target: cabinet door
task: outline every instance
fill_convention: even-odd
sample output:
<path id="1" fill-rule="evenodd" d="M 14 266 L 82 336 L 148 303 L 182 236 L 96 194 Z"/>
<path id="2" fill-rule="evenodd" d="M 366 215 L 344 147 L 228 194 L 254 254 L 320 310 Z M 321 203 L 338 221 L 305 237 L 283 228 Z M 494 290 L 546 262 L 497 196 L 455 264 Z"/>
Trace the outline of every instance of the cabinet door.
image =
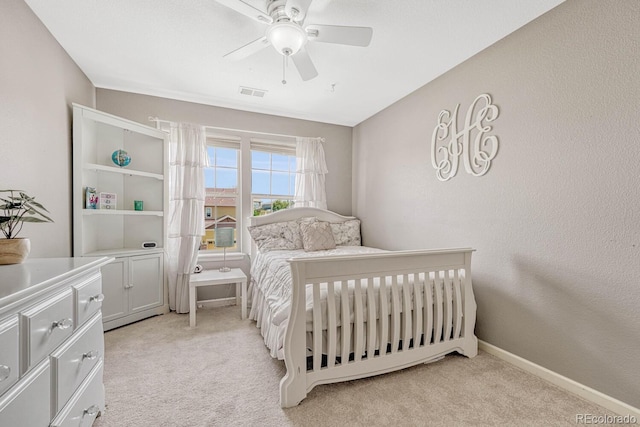
<path id="1" fill-rule="evenodd" d="M 119 318 L 127 314 L 128 310 L 128 293 L 126 287 L 129 283 L 128 278 L 128 258 L 116 258 L 115 260 L 102 268 L 102 292 L 104 295 L 104 300 L 102 304 L 103 321 L 105 322 Z"/>
<path id="2" fill-rule="evenodd" d="M 131 287 L 129 289 L 130 312 L 133 313 L 162 305 L 163 301 L 164 282 L 163 265 L 163 259 L 161 253 L 141 256 L 134 256 L 130 258 L 129 282 Z"/>
<path id="3" fill-rule="evenodd" d="M 50 369 L 48 357 L 42 363 L 21 378 L 17 385 L 8 392 L 0 397 L 0 426 L 6 427 L 13 426 L 48 426 L 50 421 L 50 404 L 51 396 Z"/>
<path id="4" fill-rule="evenodd" d="M 19 374 L 19 335 L 18 318 L 15 314 L 7 320 L 0 323 L 0 396 L 14 384 L 18 380 Z"/>

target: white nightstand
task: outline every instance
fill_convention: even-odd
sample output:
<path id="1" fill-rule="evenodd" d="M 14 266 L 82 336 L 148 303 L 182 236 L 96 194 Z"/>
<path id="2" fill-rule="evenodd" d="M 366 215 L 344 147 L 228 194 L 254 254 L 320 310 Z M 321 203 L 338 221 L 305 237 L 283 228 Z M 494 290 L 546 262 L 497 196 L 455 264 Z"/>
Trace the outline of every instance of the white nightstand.
<path id="1" fill-rule="evenodd" d="M 227 272 L 221 272 L 217 269 L 213 270 L 204 270 L 200 273 L 195 273 L 190 275 L 189 289 L 190 311 L 190 327 L 196 327 L 196 302 L 197 287 L 206 286 L 212 286 L 236 283 L 236 295 L 235 299 L 237 305 L 241 305 L 241 313 L 242 319 L 246 319 L 247 315 L 247 278 L 241 269 L 233 268 Z"/>

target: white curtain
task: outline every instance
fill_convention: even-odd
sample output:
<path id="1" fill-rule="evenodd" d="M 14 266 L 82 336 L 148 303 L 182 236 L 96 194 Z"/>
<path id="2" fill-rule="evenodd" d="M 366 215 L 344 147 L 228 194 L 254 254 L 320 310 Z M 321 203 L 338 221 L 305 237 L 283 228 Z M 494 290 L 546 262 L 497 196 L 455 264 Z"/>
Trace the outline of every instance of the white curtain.
<path id="1" fill-rule="evenodd" d="M 318 138 L 298 137 L 296 147 L 296 172 L 294 204 L 295 207 L 315 207 L 323 209 L 327 209 L 325 184 L 325 175 L 328 171 L 327 170 L 322 142 L 324 138 Z"/>
<path id="2" fill-rule="evenodd" d="M 204 204 L 205 200 L 204 167 L 208 166 L 208 161 L 205 130 L 203 126 L 181 123 L 171 124 L 169 158 L 170 164 L 169 191 L 168 246 L 167 248 L 168 260 L 169 307 L 179 313 L 187 313 L 189 309 L 189 276 L 195 268 L 201 237 L 204 232 Z"/>

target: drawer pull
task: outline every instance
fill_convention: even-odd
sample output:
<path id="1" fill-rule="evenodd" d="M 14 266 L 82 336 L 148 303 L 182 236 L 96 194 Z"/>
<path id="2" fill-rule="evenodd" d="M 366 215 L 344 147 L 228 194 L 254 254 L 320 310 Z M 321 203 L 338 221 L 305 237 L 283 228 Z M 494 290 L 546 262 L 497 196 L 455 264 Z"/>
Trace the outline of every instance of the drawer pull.
<path id="1" fill-rule="evenodd" d="M 89 302 L 102 302 L 104 299 L 104 294 L 101 293 L 90 297 L 89 300 Z"/>
<path id="2" fill-rule="evenodd" d="M 99 407 L 97 405 L 93 405 L 83 410 L 83 416 L 86 415 L 88 415 L 92 417 L 97 415 L 99 411 Z"/>
<path id="3" fill-rule="evenodd" d="M 9 378 L 11 372 L 11 368 L 8 366 L 4 365 L 0 365 L 0 382 L 1 382 Z"/>
<path id="4" fill-rule="evenodd" d="M 99 355 L 99 352 L 94 350 L 87 352 L 82 355 L 82 360 L 89 359 L 87 360 L 92 360 L 96 359 Z"/>
<path id="5" fill-rule="evenodd" d="M 73 322 L 72 319 L 68 318 L 67 319 L 63 319 L 52 323 L 52 329 L 58 328 L 62 330 L 68 329 L 69 328 L 73 326 Z"/>

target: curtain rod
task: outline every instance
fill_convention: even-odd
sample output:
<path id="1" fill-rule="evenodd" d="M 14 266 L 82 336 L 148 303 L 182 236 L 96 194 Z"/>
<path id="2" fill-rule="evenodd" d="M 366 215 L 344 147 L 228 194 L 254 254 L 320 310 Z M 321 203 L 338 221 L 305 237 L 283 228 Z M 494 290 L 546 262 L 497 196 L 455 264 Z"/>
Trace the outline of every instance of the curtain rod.
<path id="1" fill-rule="evenodd" d="M 218 130 L 224 131 L 239 132 L 261 135 L 280 137 L 291 138 L 298 138 L 301 136 L 272 133 L 252 131 L 246 130 L 229 128 L 210 126 L 204 125 L 205 129 Z M 160 123 L 174 124 L 177 122 L 162 120 L 157 117 L 149 116 L 148 119 L 150 121 Z M 325 138 L 320 137 L 321 142 L 325 142 Z"/>

